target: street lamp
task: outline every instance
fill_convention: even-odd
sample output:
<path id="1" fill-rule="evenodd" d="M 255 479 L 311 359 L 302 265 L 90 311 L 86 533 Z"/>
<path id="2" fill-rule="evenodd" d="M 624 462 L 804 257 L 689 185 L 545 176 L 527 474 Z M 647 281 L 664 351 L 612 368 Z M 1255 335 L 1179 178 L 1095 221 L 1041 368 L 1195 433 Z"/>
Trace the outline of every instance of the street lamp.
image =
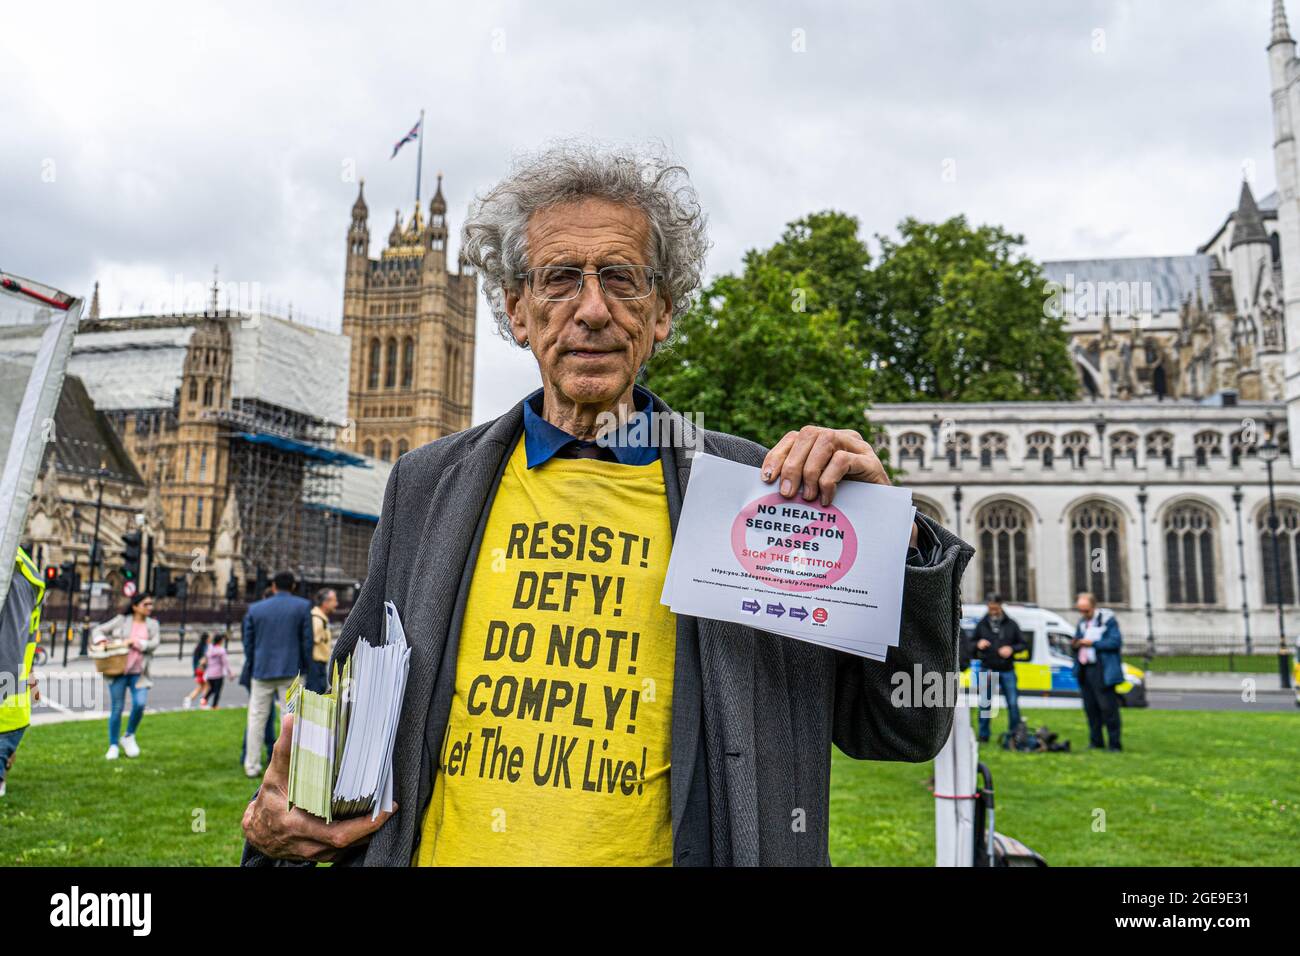
<path id="1" fill-rule="evenodd" d="M 1242 598 L 1242 610 L 1245 629 L 1245 652 L 1248 658 L 1252 653 L 1252 640 L 1250 628 L 1250 617 L 1248 599 L 1247 577 L 1245 571 L 1244 541 L 1241 508 L 1243 497 L 1241 486 L 1237 484 L 1234 488 L 1232 497 L 1236 514 L 1237 542 L 1239 566 L 1239 576 Z"/>
<path id="2" fill-rule="evenodd" d="M 80 656 L 84 657 L 88 656 L 89 650 L 90 618 L 92 600 L 100 557 L 100 546 L 99 537 L 105 476 L 107 472 L 105 459 L 101 459 L 97 473 L 98 483 L 93 534 L 90 557 L 89 580 L 85 605 L 85 618 L 83 623 Z"/>
<path id="3" fill-rule="evenodd" d="M 1148 670 L 1155 650 L 1154 643 L 1153 616 L 1150 588 L 1150 576 L 1149 572 L 1146 506 L 1149 499 L 1145 486 L 1141 485 L 1138 490 L 1137 500 L 1140 508 L 1141 542 L 1143 565 L 1143 581 L 1145 601 L 1145 612 L 1147 624 L 1147 658 L 1146 663 Z"/>
<path id="4" fill-rule="evenodd" d="M 1274 586 L 1278 620 L 1279 638 L 1278 661 L 1280 684 L 1283 689 L 1290 687 L 1290 656 L 1285 633 L 1279 529 L 1279 521 L 1276 513 L 1273 474 L 1273 465 L 1280 455 L 1280 447 L 1274 440 L 1270 430 L 1268 438 L 1258 449 L 1258 457 L 1265 462 L 1269 495 L 1269 513 L 1268 524 L 1272 535 L 1274 570 Z"/>

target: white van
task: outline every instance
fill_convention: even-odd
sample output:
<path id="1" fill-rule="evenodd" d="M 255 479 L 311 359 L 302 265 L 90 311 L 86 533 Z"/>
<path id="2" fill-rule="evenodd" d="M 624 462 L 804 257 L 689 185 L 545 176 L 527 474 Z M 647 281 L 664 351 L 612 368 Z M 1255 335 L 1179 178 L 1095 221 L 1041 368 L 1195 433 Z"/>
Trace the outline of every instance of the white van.
<path id="1" fill-rule="evenodd" d="M 1016 655 L 1015 669 L 1018 691 L 1023 703 L 1033 706 L 1026 698 L 1080 699 L 1079 686 L 1073 672 L 1074 661 L 1070 646 L 1075 630 L 1074 626 L 1055 612 L 1032 605 L 1012 604 L 1003 604 L 1004 613 L 1020 627 L 1030 646 L 1029 650 Z M 1136 707 L 1148 706 L 1143 671 L 1124 662 L 1125 682 L 1115 687 L 1121 705 Z M 985 604 L 963 604 L 961 625 L 963 640 L 967 642 L 968 652 L 974 654 L 973 635 L 977 622 L 988 613 Z M 962 686 L 969 689 L 971 673 L 977 673 L 980 665 L 976 658 L 962 674 Z"/>

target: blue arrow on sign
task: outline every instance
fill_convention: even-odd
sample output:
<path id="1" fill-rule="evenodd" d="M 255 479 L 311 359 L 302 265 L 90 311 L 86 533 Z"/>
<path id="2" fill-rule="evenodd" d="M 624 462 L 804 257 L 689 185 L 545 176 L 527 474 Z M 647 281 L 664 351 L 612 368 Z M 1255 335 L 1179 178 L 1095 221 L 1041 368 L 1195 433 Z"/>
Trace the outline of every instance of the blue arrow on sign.
<path id="1" fill-rule="evenodd" d="M 793 619 L 798 620 L 803 620 L 808 616 L 808 612 L 803 607 L 791 607 L 788 612 L 789 616 Z"/>
<path id="2" fill-rule="evenodd" d="M 747 600 L 742 602 L 742 610 L 757 614 L 759 612 L 762 606 L 756 601 L 749 601 Z"/>
<path id="3" fill-rule="evenodd" d="M 775 604 L 768 604 L 766 610 L 767 614 L 780 617 L 785 614 L 785 609 L 783 605 L 779 603 Z"/>

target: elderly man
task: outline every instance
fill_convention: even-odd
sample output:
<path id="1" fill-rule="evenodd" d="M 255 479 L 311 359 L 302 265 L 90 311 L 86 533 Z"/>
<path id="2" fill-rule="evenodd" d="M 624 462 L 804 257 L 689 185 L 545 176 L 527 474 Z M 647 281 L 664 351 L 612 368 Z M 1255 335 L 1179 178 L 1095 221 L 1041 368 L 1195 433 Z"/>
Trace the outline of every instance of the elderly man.
<path id="1" fill-rule="evenodd" d="M 1076 655 L 1073 671 L 1078 683 L 1089 728 L 1090 749 L 1102 749 L 1105 745 L 1111 751 L 1122 751 L 1119 698 L 1114 688 L 1124 681 L 1122 654 L 1122 637 L 1117 619 L 1111 611 L 1098 608 L 1095 596 L 1089 592 L 1080 592 L 1076 599 L 1076 609 L 1080 616 L 1072 646 Z M 1103 740 L 1103 726 L 1108 740 Z"/>
<path id="2" fill-rule="evenodd" d="M 692 462 L 684 447 L 612 444 L 601 430 L 602 416 L 674 415 L 662 400 L 633 383 L 698 286 L 707 244 L 704 218 L 683 169 L 649 154 L 560 146 L 524 162 L 472 207 L 462 252 L 479 271 L 502 333 L 536 357 L 543 386 L 500 418 L 404 454 L 392 470 L 370 552 L 369 575 L 334 650 L 336 658 L 381 635 L 384 601 L 395 603 L 412 645 L 411 666 L 395 747 L 395 813 L 329 824 L 286 807 L 287 733 L 244 820 L 246 866 L 288 860 L 374 865 L 828 865 L 831 745 L 856 758 L 919 761 L 933 757 L 950 733 L 951 708 L 891 703 L 892 676 L 955 670 L 960 578 L 973 550 L 928 519 L 918 517 L 906 574 L 900 645 L 884 665 L 738 624 L 675 615 L 658 600 Z M 841 480 L 889 483 L 876 453 L 857 433 L 807 425 L 791 431 L 770 451 L 742 438 L 705 430 L 694 432 L 702 450 L 756 467 L 786 498 L 829 501 Z M 650 427 L 626 435 L 691 432 Z"/>

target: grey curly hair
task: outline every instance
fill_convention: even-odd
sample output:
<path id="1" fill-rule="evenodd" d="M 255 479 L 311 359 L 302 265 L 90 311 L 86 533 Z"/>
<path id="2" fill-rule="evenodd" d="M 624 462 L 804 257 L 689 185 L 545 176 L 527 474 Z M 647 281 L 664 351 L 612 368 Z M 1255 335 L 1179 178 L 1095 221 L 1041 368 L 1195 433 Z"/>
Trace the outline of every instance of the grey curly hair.
<path id="1" fill-rule="evenodd" d="M 685 168 L 674 161 L 662 144 L 610 146 L 584 141 L 559 141 L 537 152 L 517 157 L 508 176 L 472 202 L 462 233 L 462 257 L 479 271 L 500 335 L 513 342 L 505 306 L 506 293 L 518 291 L 522 281 L 515 277 L 528 269 L 527 227 L 532 213 L 550 206 L 586 198 L 604 199 L 640 208 L 649 221 L 652 265 L 664 274 L 664 286 L 675 316 L 687 309 L 700 284 L 708 244 L 707 221 Z"/>

